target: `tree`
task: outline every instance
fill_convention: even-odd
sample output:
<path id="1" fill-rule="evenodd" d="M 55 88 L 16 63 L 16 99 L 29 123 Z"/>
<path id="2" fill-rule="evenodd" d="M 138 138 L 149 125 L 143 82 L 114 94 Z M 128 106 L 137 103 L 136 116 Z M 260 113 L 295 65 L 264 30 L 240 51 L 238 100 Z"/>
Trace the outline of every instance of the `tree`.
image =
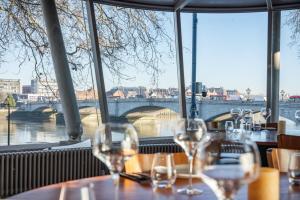
<path id="1" fill-rule="evenodd" d="M 15 100 L 11 94 L 8 94 L 7 98 L 5 100 L 4 104 L 7 106 L 12 107 L 16 107 L 16 103 Z"/>
<path id="2" fill-rule="evenodd" d="M 298 49 L 300 49 L 300 45 L 299 41 L 300 37 L 300 10 L 298 9 L 294 10 L 292 10 L 288 12 L 287 16 L 286 25 L 288 25 L 290 28 L 291 33 L 290 35 L 291 43 L 289 44 L 293 45 L 297 45 Z M 300 58 L 300 53 L 299 56 Z"/>
<path id="3" fill-rule="evenodd" d="M 107 68 L 111 74 L 118 78 L 125 79 L 133 78 L 122 71 L 128 68 L 135 68 L 146 72 L 153 76 L 153 81 L 156 81 L 156 77 L 160 72 L 158 65 L 164 52 L 159 49 L 159 45 L 166 44 L 170 49 L 168 56 L 173 57 L 173 51 L 172 38 L 168 35 L 164 26 L 169 20 L 163 12 L 157 12 L 146 10 L 124 8 L 95 4 L 99 42 L 101 49 L 103 66 Z M 2 0 L 0 3 L 0 63 L 3 62 L 5 54 L 7 50 L 13 48 L 16 53 L 16 58 L 19 62 L 20 69 L 22 69 L 23 63 L 28 60 L 33 61 L 35 76 L 39 78 L 53 79 L 53 69 L 51 63 L 51 59 L 49 46 L 43 20 L 40 0 Z M 79 86 L 83 84 L 91 84 L 87 82 L 90 73 L 89 67 L 92 61 L 88 35 L 87 18 L 85 5 L 85 1 L 75 0 L 56 0 L 57 7 L 61 26 L 63 31 L 65 44 L 75 86 Z"/>

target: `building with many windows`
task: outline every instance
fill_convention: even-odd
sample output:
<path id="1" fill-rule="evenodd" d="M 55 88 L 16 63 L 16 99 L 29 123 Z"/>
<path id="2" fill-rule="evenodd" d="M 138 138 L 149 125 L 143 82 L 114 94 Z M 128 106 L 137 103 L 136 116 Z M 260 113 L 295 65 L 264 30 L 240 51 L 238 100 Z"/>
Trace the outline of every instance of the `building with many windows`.
<path id="1" fill-rule="evenodd" d="M 50 98 L 56 98 L 54 97 L 58 96 L 58 89 L 56 81 L 52 80 L 41 80 L 36 78 L 36 79 L 31 80 L 31 93 L 36 94 L 37 94 L 40 96 Z"/>
<path id="2" fill-rule="evenodd" d="M 12 93 L 16 94 L 19 94 L 21 89 L 21 86 L 20 79 L 0 79 L 0 91 L 1 93 L 14 94 Z"/>
<path id="3" fill-rule="evenodd" d="M 30 94 L 31 92 L 31 85 L 23 85 L 22 88 L 22 94 Z"/>

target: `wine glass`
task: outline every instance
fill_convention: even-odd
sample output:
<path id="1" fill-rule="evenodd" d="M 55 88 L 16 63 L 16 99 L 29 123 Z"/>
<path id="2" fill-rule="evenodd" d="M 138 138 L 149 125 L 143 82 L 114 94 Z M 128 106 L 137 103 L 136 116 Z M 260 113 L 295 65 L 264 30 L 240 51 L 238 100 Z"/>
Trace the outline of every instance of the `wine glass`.
<path id="1" fill-rule="evenodd" d="M 289 160 L 288 169 L 289 183 L 292 185 L 300 185 L 300 153 L 298 152 L 296 153 L 291 153 L 290 156 Z"/>
<path id="2" fill-rule="evenodd" d="M 251 124 L 253 120 L 253 113 L 252 109 L 243 109 L 243 118 L 246 124 L 249 123 L 247 124 Z"/>
<path id="3" fill-rule="evenodd" d="M 239 140 L 233 140 L 226 138 L 223 134 L 207 135 L 200 143 L 195 160 L 198 159 L 201 164 L 200 176 L 204 182 L 212 189 L 219 200 L 225 200 L 233 199 L 235 195 L 242 186 L 255 180 L 259 176 L 260 162 L 260 155 L 256 143 L 250 140 L 250 139 L 241 133 Z"/>
<path id="4" fill-rule="evenodd" d="M 267 127 L 267 121 L 268 119 L 271 115 L 271 109 L 270 108 L 266 109 L 268 108 L 261 108 L 260 112 L 261 116 L 265 119 L 265 130 L 263 131 L 268 132 Z"/>
<path id="5" fill-rule="evenodd" d="M 234 126 L 232 121 L 226 121 L 225 123 L 225 127 L 226 137 L 232 137 L 232 134 L 234 130 Z"/>
<path id="6" fill-rule="evenodd" d="M 124 166 L 124 162 L 130 159 L 130 158 L 138 153 L 138 149 L 139 143 L 137 133 L 133 126 L 131 124 L 123 123 L 125 124 L 113 123 L 107 123 L 101 125 L 96 132 L 94 140 L 93 151 L 94 156 L 100 160 L 106 165 L 110 172 L 112 176 L 115 186 L 118 186 L 119 182 L 119 173 L 123 170 Z"/>
<path id="7" fill-rule="evenodd" d="M 192 195 L 197 195 L 202 193 L 202 191 L 194 188 L 193 189 L 192 184 L 193 160 L 195 153 L 201 140 L 207 131 L 205 123 L 202 119 L 183 119 L 178 121 L 173 129 L 174 133 L 174 141 L 183 148 L 187 157 L 188 157 L 189 167 L 189 185 L 185 188 L 180 189 L 176 192 L 183 194 Z"/>
<path id="8" fill-rule="evenodd" d="M 169 188 L 175 183 L 176 177 L 176 172 L 173 154 L 167 153 L 155 153 L 153 161 L 151 171 L 151 175 L 152 183 L 154 190 L 158 188 Z"/>
<path id="9" fill-rule="evenodd" d="M 232 108 L 230 112 L 231 115 L 234 120 L 235 124 L 235 129 L 238 129 L 238 120 L 241 116 L 242 114 L 242 110 L 239 108 Z"/>

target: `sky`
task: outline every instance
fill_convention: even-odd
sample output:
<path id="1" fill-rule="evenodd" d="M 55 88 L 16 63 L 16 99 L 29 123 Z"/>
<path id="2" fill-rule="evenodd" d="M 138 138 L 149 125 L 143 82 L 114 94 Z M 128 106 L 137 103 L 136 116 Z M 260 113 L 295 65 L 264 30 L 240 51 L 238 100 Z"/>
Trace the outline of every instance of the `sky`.
<path id="1" fill-rule="evenodd" d="M 198 14 L 197 45 L 197 81 L 202 82 L 208 87 L 223 87 L 227 89 L 237 89 L 241 92 L 245 92 L 246 88 L 250 88 L 252 94 L 264 94 L 266 89 L 266 74 L 267 30 L 267 13 L 241 13 L 239 14 Z M 300 70 L 300 60 L 298 56 L 296 46 L 290 46 L 290 32 L 289 27 L 285 25 L 285 21 L 287 12 L 285 10 L 282 14 L 281 45 L 281 65 L 280 88 L 284 90 L 291 95 L 300 94 L 300 88 L 298 87 Z M 162 58 L 164 62 L 159 65 L 163 72 L 159 77 L 158 85 L 152 85 L 150 76 L 143 72 L 134 70 L 125 71 L 135 77 L 130 81 L 115 81 L 109 74 L 107 70 L 104 70 L 106 81 L 105 81 L 107 90 L 114 86 L 137 86 L 158 87 L 165 88 L 178 86 L 177 76 L 176 57 L 170 58 L 166 56 Z M 0 78 L 15 78 L 20 79 L 23 85 L 29 84 L 33 76 L 33 63 L 27 62 L 19 71 L 18 64 L 15 60 L 14 50 L 7 53 L 6 58 L 7 62 L 2 64 L 0 68 Z M 190 85 L 191 80 L 192 38 L 192 14 L 188 13 L 182 13 L 182 27 L 184 51 L 184 57 L 185 77 L 186 85 Z M 174 38 L 173 19 L 170 24 L 166 24 L 165 30 Z M 166 47 L 162 46 L 160 50 L 169 51 Z M 172 19 L 172 13 L 167 14 Z"/>

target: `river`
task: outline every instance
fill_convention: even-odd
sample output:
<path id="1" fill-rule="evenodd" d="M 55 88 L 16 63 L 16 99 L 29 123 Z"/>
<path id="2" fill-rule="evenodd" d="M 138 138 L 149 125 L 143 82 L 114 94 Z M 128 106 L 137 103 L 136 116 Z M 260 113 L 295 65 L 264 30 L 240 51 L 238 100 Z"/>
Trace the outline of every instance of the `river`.
<path id="1" fill-rule="evenodd" d="M 68 136 L 66 132 L 66 127 L 63 125 L 59 125 L 54 122 L 36 122 L 24 121 L 12 120 L 11 125 L 10 144 L 13 145 L 21 144 L 40 143 L 53 143 L 68 140 Z M 166 122 L 177 117 L 177 114 L 172 111 L 168 109 L 160 109 L 160 110 L 149 112 L 140 112 L 132 113 L 128 115 L 128 120 L 133 124 L 136 129 L 138 133 L 139 137 L 148 137 L 167 136 L 172 135 L 171 129 Z M 82 123 L 83 131 L 82 140 L 93 138 L 94 134 L 97 129 L 97 122 L 93 121 L 90 123 Z M 8 135 L 8 127 L 6 118 L 3 115 L 0 120 L 0 145 L 7 145 Z"/>
<path id="2" fill-rule="evenodd" d="M 68 140 L 68 136 L 64 125 L 58 125 L 54 122 L 39 122 L 17 121 L 13 120 L 11 123 L 11 128 L 10 141 L 11 145 L 23 144 L 38 143 L 53 143 L 61 141 Z M 136 129 L 138 133 L 139 137 L 147 137 L 170 136 L 173 134 L 169 123 L 165 123 L 176 118 L 177 114 L 172 112 L 168 110 L 160 110 L 155 112 L 144 112 L 132 113 L 128 116 L 129 120 L 133 124 Z M 93 138 L 94 133 L 97 129 L 97 123 L 83 123 L 83 133 L 82 140 Z M 0 145 L 7 145 L 7 138 L 8 140 L 7 131 L 7 121 L 5 117 L 1 117 L 0 122 Z M 300 126 L 291 121 L 287 121 L 287 131 L 293 133 L 300 134 Z"/>

